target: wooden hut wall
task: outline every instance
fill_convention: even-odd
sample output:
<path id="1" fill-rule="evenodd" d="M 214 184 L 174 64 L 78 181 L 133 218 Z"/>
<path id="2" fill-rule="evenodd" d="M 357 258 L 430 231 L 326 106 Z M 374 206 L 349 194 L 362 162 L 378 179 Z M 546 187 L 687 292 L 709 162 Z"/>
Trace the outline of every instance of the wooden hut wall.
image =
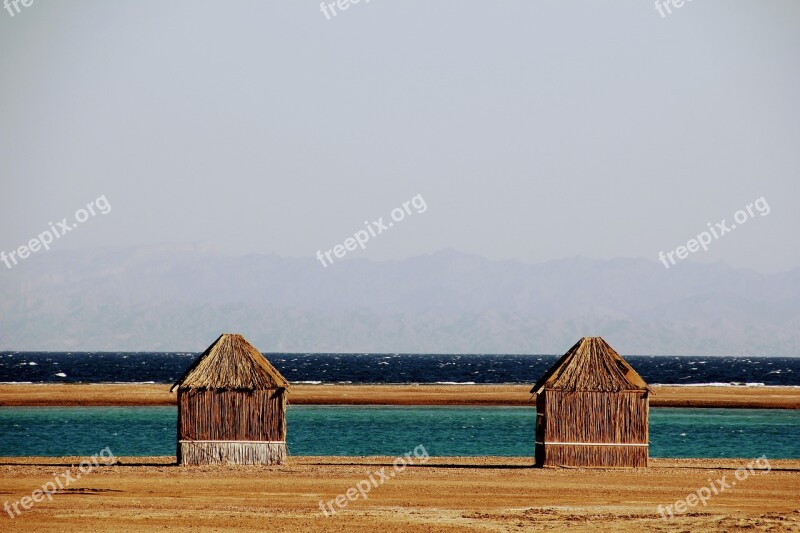
<path id="1" fill-rule="evenodd" d="M 269 389 L 271 390 L 241 391 L 196 390 L 179 391 L 179 440 L 242 441 L 285 441 L 286 433 L 285 411 L 286 399 L 285 389 Z"/>
<path id="2" fill-rule="evenodd" d="M 556 390 L 547 390 L 546 395 L 544 416 L 546 423 L 545 431 L 547 440 L 563 442 L 580 442 L 603 443 L 621 442 L 628 443 L 646 443 L 647 425 L 647 399 L 644 392 L 621 392 L 617 393 L 599 392 L 567 392 Z"/>
<path id="3" fill-rule="evenodd" d="M 287 452 L 285 443 L 257 443 L 230 441 L 230 442 L 185 442 L 179 443 L 178 454 L 178 463 L 184 465 L 244 464 L 275 465 L 285 463 Z"/>
<path id="4" fill-rule="evenodd" d="M 541 448 L 542 461 L 537 460 L 537 464 L 541 466 L 573 466 L 596 467 L 648 467 L 648 452 L 646 447 L 616 446 L 583 446 L 547 444 Z"/>
<path id="5" fill-rule="evenodd" d="M 546 405 L 547 397 L 545 393 L 542 393 L 536 396 L 537 410 L 535 433 L 535 461 L 537 465 L 543 465 L 545 460 L 544 447 L 541 443 L 546 440 L 545 429 L 546 424 L 544 414 L 546 411 Z"/>
<path id="6" fill-rule="evenodd" d="M 649 435 L 648 428 L 648 397 L 646 392 L 569 392 L 557 390 L 546 390 L 537 397 L 537 422 L 536 441 L 545 443 L 536 445 L 536 463 L 542 465 L 604 466 L 647 466 L 648 448 L 644 446 L 610 446 L 601 444 L 623 443 L 628 444 L 647 444 Z M 566 443 L 583 442 L 602 445 L 598 446 L 585 446 L 550 444 L 559 442 Z"/>

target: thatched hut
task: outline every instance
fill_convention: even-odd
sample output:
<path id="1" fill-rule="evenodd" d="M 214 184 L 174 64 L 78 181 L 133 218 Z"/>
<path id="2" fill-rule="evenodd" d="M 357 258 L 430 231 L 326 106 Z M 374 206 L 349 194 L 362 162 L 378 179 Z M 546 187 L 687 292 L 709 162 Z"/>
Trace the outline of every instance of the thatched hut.
<path id="1" fill-rule="evenodd" d="M 238 334 L 223 334 L 193 363 L 170 390 L 178 389 L 178 440 L 177 453 L 178 463 L 186 465 L 215 464 L 282 464 L 286 457 L 286 428 L 285 411 L 287 399 L 288 382 L 267 360 L 261 353 Z"/>
<path id="2" fill-rule="evenodd" d="M 600 337 L 584 337 L 553 365 L 530 391 L 536 394 L 537 418 L 535 437 L 535 458 L 537 466 L 638 467 L 648 466 L 648 424 L 650 388 L 628 363 Z"/>

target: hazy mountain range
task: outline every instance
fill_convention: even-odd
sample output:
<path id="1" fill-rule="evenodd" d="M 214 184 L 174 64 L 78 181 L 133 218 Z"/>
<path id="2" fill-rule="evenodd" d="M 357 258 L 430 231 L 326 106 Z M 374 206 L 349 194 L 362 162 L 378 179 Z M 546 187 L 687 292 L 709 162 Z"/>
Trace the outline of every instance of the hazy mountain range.
<path id="1" fill-rule="evenodd" d="M 9 270 L 0 264 L 0 350 L 201 351 L 222 332 L 240 332 L 264 352 L 564 353 L 581 335 L 601 335 L 622 354 L 800 355 L 800 268 L 769 275 L 717 264 L 682 263 L 667 270 L 658 262 L 639 259 L 594 260 L 576 257 L 537 264 L 490 260 L 449 250 L 398 261 L 349 260 L 324 268 L 313 258 L 285 258 L 272 255 L 229 256 L 198 245 L 166 245 L 124 249 L 40 253 Z"/>

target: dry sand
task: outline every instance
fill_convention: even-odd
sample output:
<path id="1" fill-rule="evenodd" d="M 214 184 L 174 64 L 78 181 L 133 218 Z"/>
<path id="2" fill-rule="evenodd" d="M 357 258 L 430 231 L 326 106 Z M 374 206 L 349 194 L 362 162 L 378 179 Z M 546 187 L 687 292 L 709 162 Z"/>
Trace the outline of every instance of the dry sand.
<path id="1" fill-rule="evenodd" d="M 289 400 L 291 404 L 344 405 L 462 405 L 533 406 L 529 385 L 293 385 L 290 391 Z M 57 384 L 15 384 L 0 386 L 0 406 L 60 406 L 165 405 L 175 405 L 177 395 L 169 393 L 169 386 L 164 384 L 146 385 L 116 384 L 65 385 Z M 654 387 L 655 395 L 651 396 L 650 406 L 779 408 L 800 409 L 800 387 L 667 387 Z"/>
<path id="2" fill-rule="evenodd" d="M 391 471 L 393 458 L 294 457 L 283 467 L 180 467 L 169 464 L 174 458 L 121 458 L 122 465 L 96 468 L 47 501 L 41 501 L 15 519 L 0 515 L 0 531 L 152 531 L 156 530 L 255 531 L 377 531 L 446 532 L 469 531 L 645 531 L 800 531 L 800 460 L 771 461 L 772 472 L 754 474 L 695 508 L 670 520 L 661 519 L 656 507 L 671 504 L 724 475 L 728 484 L 746 460 L 652 460 L 651 468 L 634 470 L 532 469 L 530 458 L 431 458 L 427 464 L 408 467 L 369 492 L 366 500 L 360 497 L 327 519 L 320 510 L 319 501 L 333 499 L 381 468 Z M 0 458 L 0 501 L 16 501 L 69 468 L 73 470 L 81 458 Z"/>

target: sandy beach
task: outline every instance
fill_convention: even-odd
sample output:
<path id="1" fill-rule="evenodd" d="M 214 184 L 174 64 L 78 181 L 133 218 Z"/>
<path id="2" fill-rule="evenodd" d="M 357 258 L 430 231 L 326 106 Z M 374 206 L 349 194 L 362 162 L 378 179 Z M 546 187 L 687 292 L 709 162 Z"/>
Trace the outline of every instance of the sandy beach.
<path id="1" fill-rule="evenodd" d="M 301 405 L 473 405 L 496 406 L 533 406 L 529 385 L 306 385 L 291 386 L 289 397 L 290 404 Z M 175 405 L 177 396 L 169 391 L 170 385 L 160 384 L 0 384 L 0 406 L 138 406 Z M 800 409 L 800 387 L 696 387 L 656 386 L 649 404 L 654 407 L 703 407 Z"/>
<path id="2" fill-rule="evenodd" d="M 769 472 L 757 471 L 729 488 L 667 521 L 656 509 L 674 503 L 723 476 L 728 484 L 735 480 L 735 470 L 750 460 L 651 459 L 651 468 L 635 470 L 531 469 L 531 458 L 430 458 L 428 462 L 393 472 L 393 458 L 294 457 L 283 467 L 181 467 L 172 465 L 174 458 L 120 458 L 121 465 L 98 467 L 53 496 L 11 520 L 7 514 L 0 516 L 0 529 L 7 531 L 143 531 L 160 530 L 345 531 L 366 530 L 426 532 L 459 531 L 550 531 L 567 529 L 578 531 L 692 531 L 715 530 L 740 531 L 800 531 L 800 460 L 771 460 Z M 14 502 L 71 468 L 73 475 L 81 458 L 0 458 L 0 492 L 4 501 Z M 331 501 L 382 468 L 393 476 L 327 518 L 320 509 L 319 500 Z"/>

